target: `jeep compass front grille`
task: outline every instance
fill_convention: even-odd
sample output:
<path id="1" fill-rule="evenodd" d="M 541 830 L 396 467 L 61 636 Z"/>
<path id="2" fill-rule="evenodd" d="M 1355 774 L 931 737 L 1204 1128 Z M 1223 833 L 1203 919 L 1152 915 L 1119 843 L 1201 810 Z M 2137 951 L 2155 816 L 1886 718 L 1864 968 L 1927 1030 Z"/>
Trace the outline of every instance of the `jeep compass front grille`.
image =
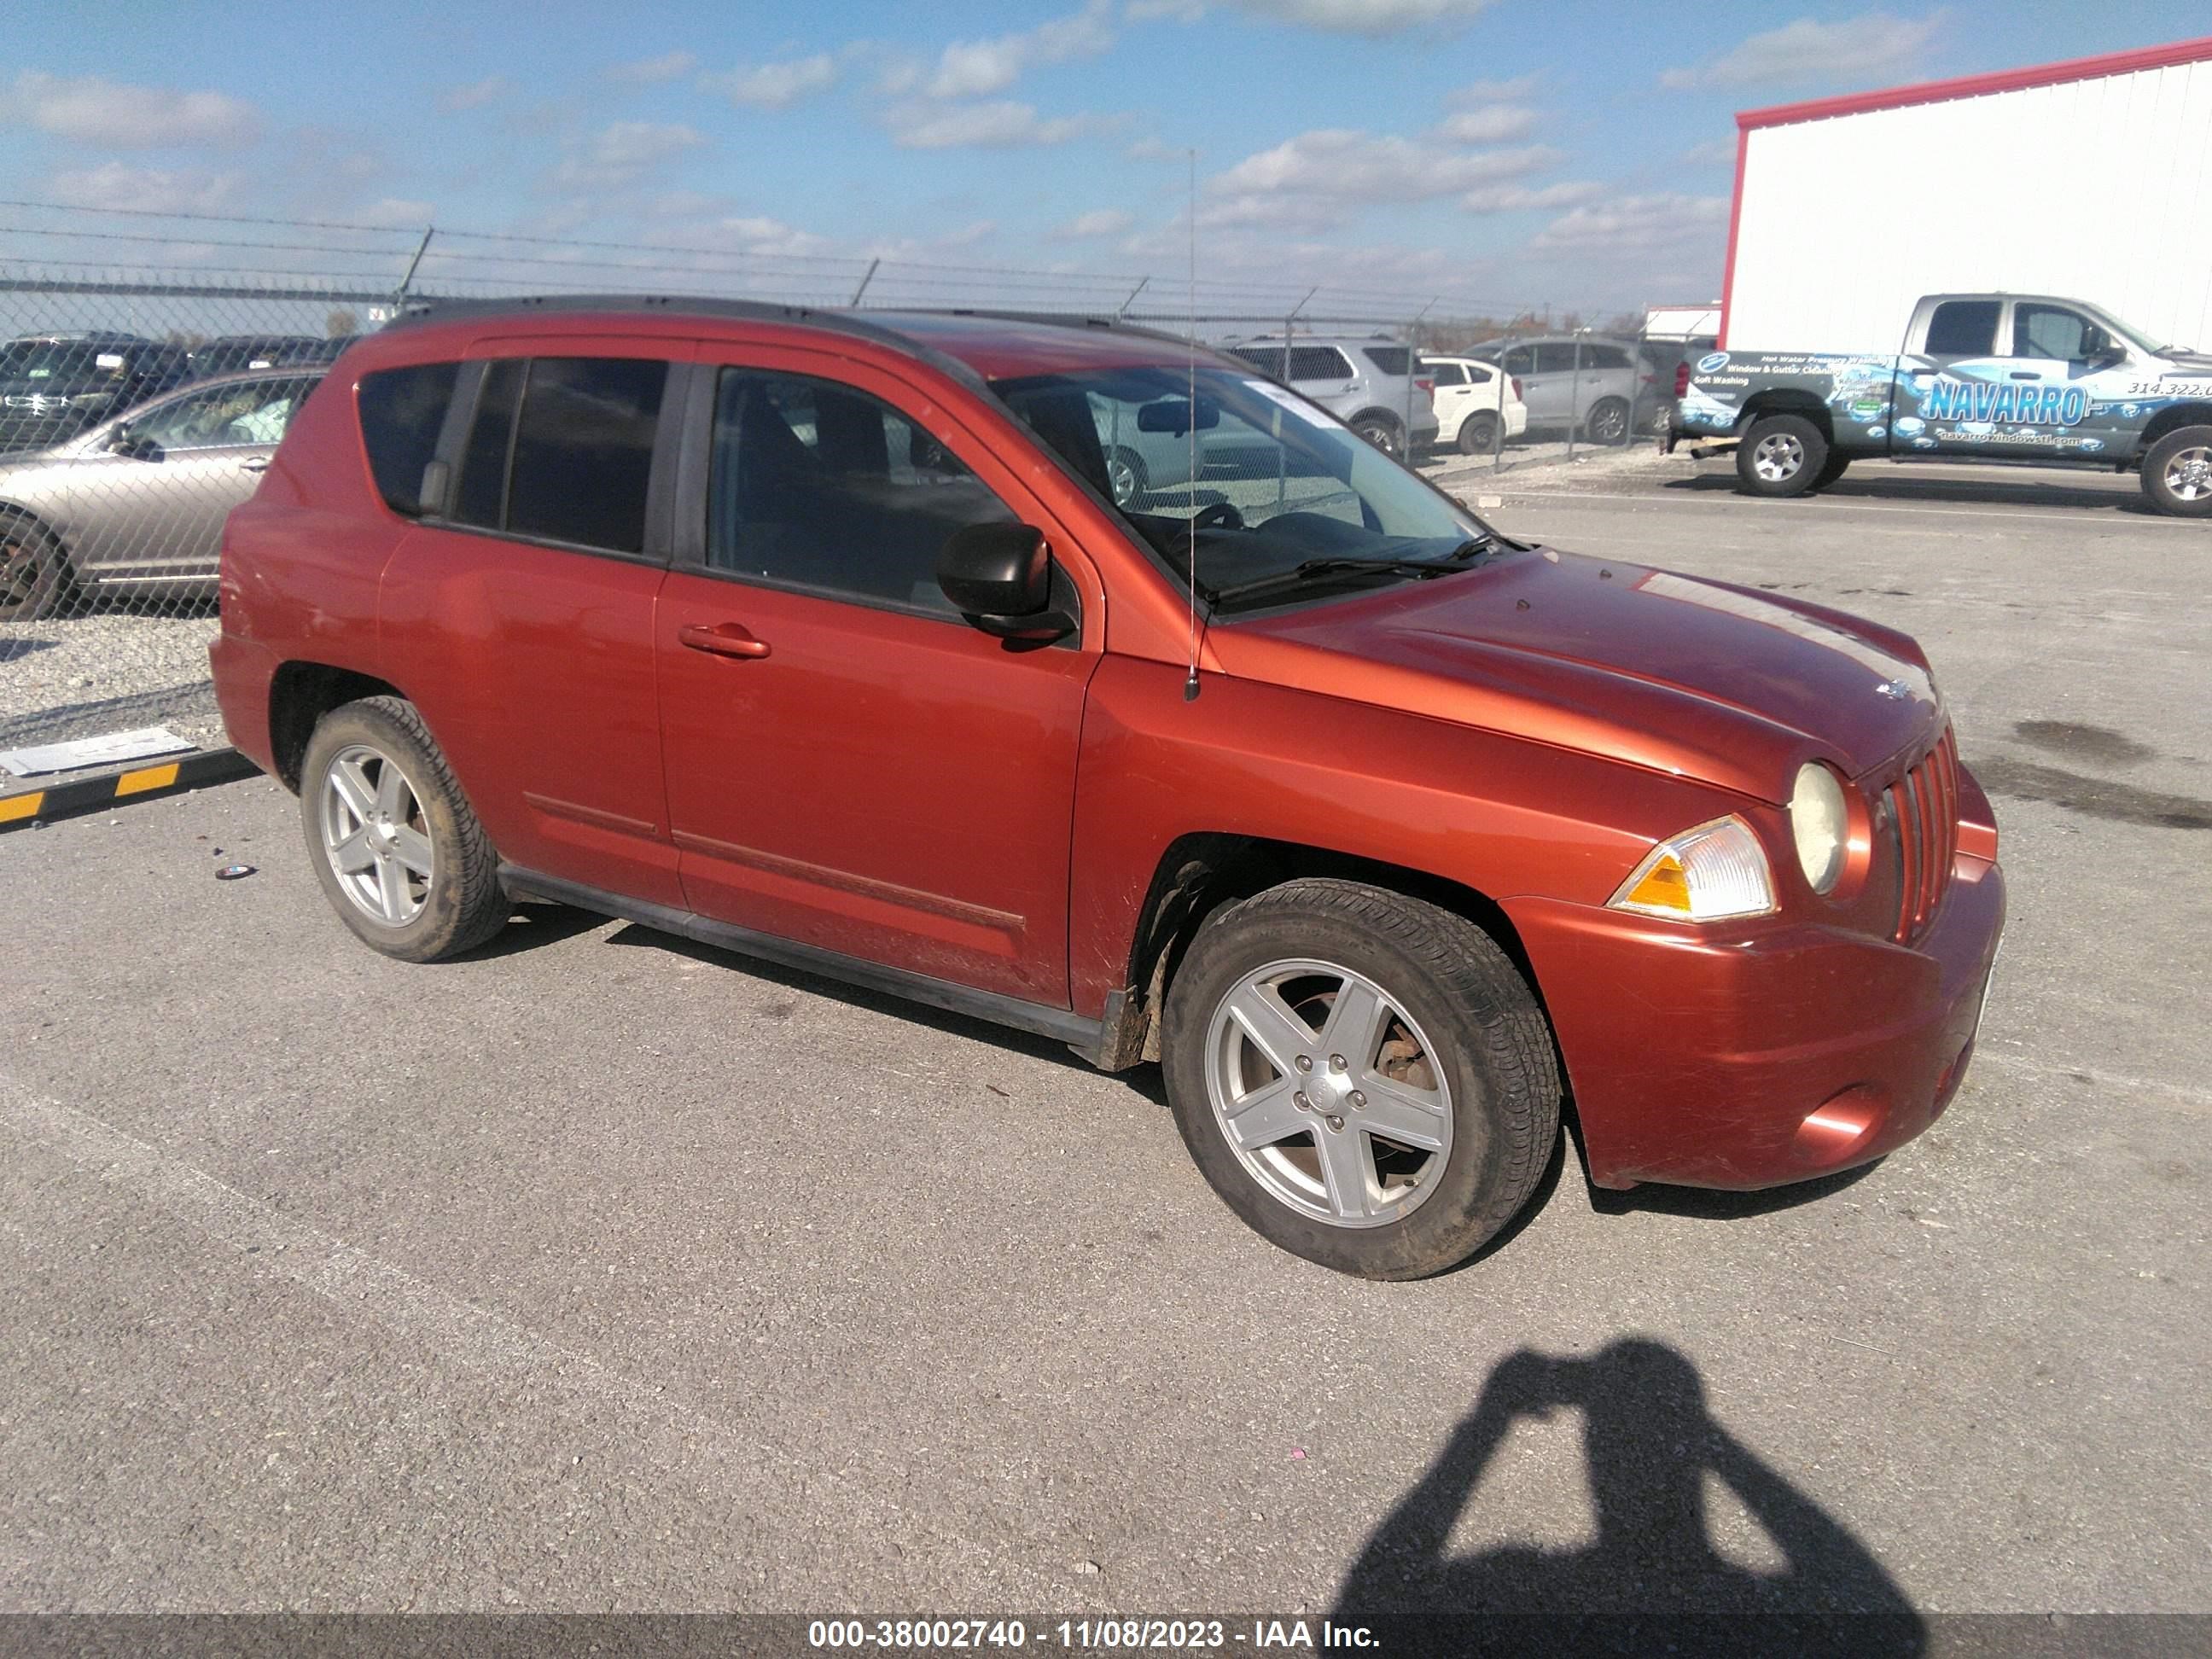
<path id="1" fill-rule="evenodd" d="M 1948 726 L 1936 745 L 1884 793 L 1887 816 L 1899 861 L 1899 907 L 1893 937 L 1906 943 L 1921 934 L 1936 914 L 1950 878 L 1958 847 L 1958 765 L 1954 735 Z"/>

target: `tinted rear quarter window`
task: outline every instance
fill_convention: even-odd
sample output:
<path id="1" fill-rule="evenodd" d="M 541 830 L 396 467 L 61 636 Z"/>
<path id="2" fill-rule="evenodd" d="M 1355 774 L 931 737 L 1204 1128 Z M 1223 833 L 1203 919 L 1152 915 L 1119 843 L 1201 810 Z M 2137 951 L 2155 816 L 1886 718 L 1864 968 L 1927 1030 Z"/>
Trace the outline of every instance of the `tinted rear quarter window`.
<path id="1" fill-rule="evenodd" d="M 538 358 L 530 363 L 515 428 L 507 491 L 507 530 L 515 534 L 623 552 L 639 552 L 643 548 L 647 493 L 660 404 L 669 370 L 665 361 L 602 358 Z"/>
<path id="2" fill-rule="evenodd" d="M 1376 368 L 1387 375 L 1403 377 L 1407 372 L 1408 349 L 1402 346 L 1369 346 L 1361 348 L 1363 353 Z"/>
<path id="3" fill-rule="evenodd" d="M 1938 305 L 1931 314 L 1924 349 L 1929 355 L 1986 356 L 1993 354 L 2001 303 L 1996 301 L 1951 301 Z"/>
<path id="4" fill-rule="evenodd" d="M 1626 353 L 1619 348 L 1601 345 L 1585 346 L 1583 363 L 1585 368 L 1593 367 L 1607 369 L 1622 369 L 1632 367 Z"/>
<path id="5" fill-rule="evenodd" d="M 420 493 L 424 470 L 433 457 L 458 374 L 458 362 L 411 365 L 364 375 L 356 396 L 364 444 L 379 492 L 392 511 L 416 517 L 422 511 Z"/>

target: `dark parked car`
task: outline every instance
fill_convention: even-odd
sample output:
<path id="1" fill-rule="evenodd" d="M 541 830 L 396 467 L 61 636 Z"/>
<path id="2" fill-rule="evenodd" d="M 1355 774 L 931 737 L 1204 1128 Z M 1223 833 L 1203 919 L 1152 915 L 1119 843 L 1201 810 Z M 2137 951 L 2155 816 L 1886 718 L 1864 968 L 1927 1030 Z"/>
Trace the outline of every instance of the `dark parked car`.
<path id="1" fill-rule="evenodd" d="M 556 900 L 1054 1037 L 1108 1070 L 1158 1060 L 1176 1122 L 1198 1166 L 1233 1211 L 1282 1248 L 1347 1273 L 1405 1279 L 1462 1261 L 1526 1206 L 1556 1152 L 1569 1081 L 1591 1180 L 1755 1188 L 1875 1159 L 1933 1121 L 1965 1075 L 2005 910 L 1994 817 L 1958 752 L 1928 659 L 1906 635 L 1817 605 L 1511 539 L 1250 364 L 1140 330 L 917 313 L 832 314 L 703 301 L 558 300 L 428 310 L 348 352 L 342 394 L 311 398 L 226 538 L 214 681 L 232 741 L 298 793 L 310 864 L 343 924 L 376 951 L 425 962 L 483 945 L 524 895 Z M 1200 434 L 1236 422 L 1239 446 L 1277 445 L 1276 465 L 1117 506 L 1101 429 Z M 840 1110 L 836 1099 L 747 1096 L 744 1031 L 722 1032 L 732 1109 L 798 1135 Z M 1032 1171 L 1041 1187 L 1099 1177 L 1073 1169 Z"/>
<path id="2" fill-rule="evenodd" d="M 196 378 L 311 362 L 328 362 L 336 354 L 325 354 L 325 341 L 314 336 L 226 336 L 191 349 L 191 374 Z"/>
<path id="3" fill-rule="evenodd" d="M 94 331 L 24 336 L 0 344 L 0 453 L 41 449 L 63 441 L 185 380 L 191 372 L 186 352 L 131 334 Z"/>
<path id="4" fill-rule="evenodd" d="M 0 458 L 0 621 L 33 619 L 61 609 L 74 593 L 101 592 L 205 598 L 214 591 L 222 524 L 231 509 L 252 495 L 291 418 L 325 371 L 313 367 L 196 382 L 140 406 L 46 451 Z"/>

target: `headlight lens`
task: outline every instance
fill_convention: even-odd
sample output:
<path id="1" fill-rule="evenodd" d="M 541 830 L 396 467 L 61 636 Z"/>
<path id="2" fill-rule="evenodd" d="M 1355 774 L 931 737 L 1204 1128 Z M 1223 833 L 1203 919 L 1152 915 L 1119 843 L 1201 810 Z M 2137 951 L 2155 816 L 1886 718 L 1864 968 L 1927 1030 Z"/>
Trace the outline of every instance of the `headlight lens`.
<path id="1" fill-rule="evenodd" d="M 1770 866 L 1758 837 L 1743 820 L 1731 816 L 1692 829 L 1658 844 L 1638 866 L 1610 900 L 1611 908 L 1679 921 L 1701 921 L 1765 914 L 1776 908 Z"/>
<path id="2" fill-rule="evenodd" d="M 1801 766 L 1793 785 L 1790 812 L 1797 857 L 1807 880 L 1816 893 L 1826 895 L 1832 890 L 1843 870 L 1849 830 L 1847 808 L 1842 786 L 1833 772 L 1815 762 Z"/>
<path id="3" fill-rule="evenodd" d="M 103 392 L 74 394 L 68 399 L 72 406 L 83 407 L 107 404 L 112 400 L 113 393 Z"/>

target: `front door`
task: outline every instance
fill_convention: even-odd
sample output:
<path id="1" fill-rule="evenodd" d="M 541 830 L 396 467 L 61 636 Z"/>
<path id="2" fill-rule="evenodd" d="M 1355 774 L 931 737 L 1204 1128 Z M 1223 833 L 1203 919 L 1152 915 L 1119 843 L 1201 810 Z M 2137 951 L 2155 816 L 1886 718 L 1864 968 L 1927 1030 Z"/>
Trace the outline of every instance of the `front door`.
<path id="1" fill-rule="evenodd" d="M 94 583 L 103 580 L 211 581 L 216 574 L 222 527 L 229 512 L 252 496 L 290 418 L 316 383 L 314 378 L 295 376 L 198 386 L 134 413 L 127 423 L 131 447 L 125 452 L 100 447 L 84 453 L 70 471 L 71 560 L 80 579 Z"/>
<path id="2" fill-rule="evenodd" d="M 707 917 L 835 953 L 1059 1008 L 1068 1006 L 1066 935 L 1069 840 L 1084 692 L 1103 634 L 1097 605 L 1085 603 L 1086 629 L 1063 643 L 1037 649 L 993 638 L 965 623 L 936 588 L 936 558 L 949 534 L 966 524 L 1015 518 L 1043 527 L 1072 600 L 1095 580 L 1018 478 L 966 431 L 892 377 L 812 351 L 716 348 L 711 424 L 689 439 L 702 461 L 679 507 L 678 560 L 664 588 L 656 623 L 663 759 L 684 888 L 691 908 Z"/>

